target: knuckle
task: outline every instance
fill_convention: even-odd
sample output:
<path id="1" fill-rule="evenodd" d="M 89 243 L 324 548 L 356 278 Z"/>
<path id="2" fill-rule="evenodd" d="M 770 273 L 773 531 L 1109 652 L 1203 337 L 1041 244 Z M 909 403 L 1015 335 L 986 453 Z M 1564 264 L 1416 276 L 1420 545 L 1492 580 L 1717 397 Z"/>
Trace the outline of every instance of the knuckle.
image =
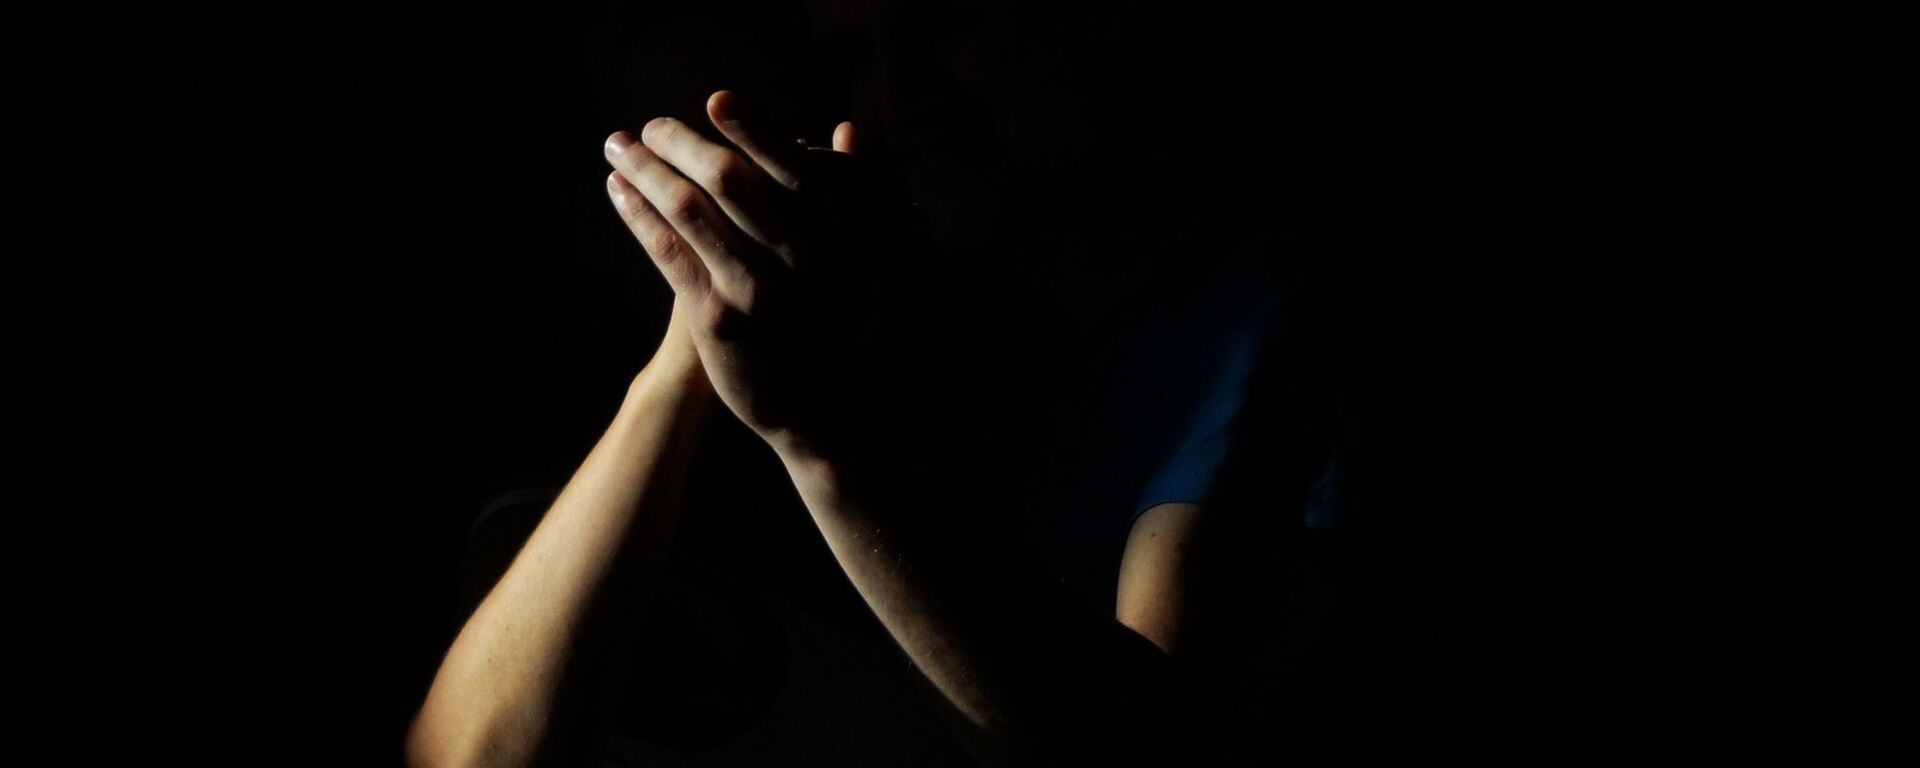
<path id="1" fill-rule="evenodd" d="M 682 256 L 680 239 L 673 233 L 664 228 L 654 227 L 647 234 L 645 243 L 649 251 L 658 260 L 662 262 L 671 262 L 679 260 Z"/>
<path id="2" fill-rule="evenodd" d="M 678 223 L 694 222 L 700 215 L 704 199 L 700 191 L 690 184 L 682 184 L 675 185 L 665 193 L 660 210 L 668 218 Z"/>
<path id="3" fill-rule="evenodd" d="M 613 201 L 618 214 L 625 223 L 637 232 L 644 232 L 651 229 L 652 223 L 649 219 L 649 207 L 643 197 L 630 193 L 621 193 L 616 195 Z"/>
<path id="4" fill-rule="evenodd" d="M 751 183 L 751 177 L 744 161 L 732 152 L 721 150 L 710 165 L 703 184 L 717 197 L 732 197 L 747 192 Z"/>

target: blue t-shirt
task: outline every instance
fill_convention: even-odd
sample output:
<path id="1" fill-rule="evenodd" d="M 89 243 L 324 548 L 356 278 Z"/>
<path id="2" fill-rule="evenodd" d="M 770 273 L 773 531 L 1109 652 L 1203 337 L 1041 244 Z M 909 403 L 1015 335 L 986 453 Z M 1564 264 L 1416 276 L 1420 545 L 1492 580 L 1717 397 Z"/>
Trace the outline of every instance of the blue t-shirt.
<path id="1" fill-rule="evenodd" d="M 1155 287 L 1149 305 L 1130 310 L 1110 335 L 1080 351 L 1044 399 L 1047 406 L 1014 449 L 1002 486 L 1016 524 L 1039 560 L 1054 566 L 1077 593 L 1105 612 L 1113 612 L 1121 557 L 1133 522 L 1148 509 L 1167 502 L 1206 503 L 1243 429 L 1299 429 L 1307 438 L 1315 479 L 1299 512 L 1301 525 L 1325 530 L 1339 525 L 1341 471 L 1331 432 L 1339 407 L 1329 366 L 1316 361 L 1306 424 L 1245 424 L 1248 398 L 1273 397 L 1276 393 L 1248 391 L 1261 367 L 1308 365 L 1287 343 L 1269 343 L 1283 334 L 1299 339 L 1308 314 L 1299 310 L 1309 255 L 1297 242 L 1250 210 L 1230 207 L 1195 227 L 1217 244 L 1200 269 Z M 1293 473 L 1273 471 L 1276 481 Z"/>

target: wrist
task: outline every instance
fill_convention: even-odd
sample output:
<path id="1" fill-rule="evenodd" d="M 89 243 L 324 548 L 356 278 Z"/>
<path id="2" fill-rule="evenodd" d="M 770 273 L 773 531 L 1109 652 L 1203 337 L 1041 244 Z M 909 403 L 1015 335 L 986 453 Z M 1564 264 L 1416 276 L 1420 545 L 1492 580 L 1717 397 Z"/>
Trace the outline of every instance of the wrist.
<path id="1" fill-rule="evenodd" d="M 671 354 L 664 348 L 630 382 L 629 397 L 645 397 L 691 408 L 703 408 L 713 396 L 712 386 L 696 354 Z"/>

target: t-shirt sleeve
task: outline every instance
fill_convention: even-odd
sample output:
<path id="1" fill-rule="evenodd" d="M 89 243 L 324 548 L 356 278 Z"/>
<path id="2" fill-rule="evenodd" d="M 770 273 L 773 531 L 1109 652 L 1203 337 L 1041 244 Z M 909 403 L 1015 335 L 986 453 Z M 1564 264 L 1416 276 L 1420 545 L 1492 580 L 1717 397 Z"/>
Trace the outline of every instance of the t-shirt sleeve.
<path id="1" fill-rule="evenodd" d="M 1133 508 L 1129 526 L 1147 510 L 1162 504 L 1177 502 L 1205 504 L 1213 494 L 1236 441 L 1245 429 L 1276 428 L 1272 425 L 1249 426 L 1248 398 L 1274 395 L 1249 391 L 1266 345 L 1280 317 L 1275 300 L 1263 301 L 1227 329 L 1226 341 L 1219 354 L 1203 365 L 1204 385 L 1171 444 L 1167 458 L 1154 468 Z M 1307 423 L 1296 426 L 1310 446 L 1299 460 L 1311 463 L 1304 505 L 1296 513 L 1302 525 L 1326 530 L 1335 527 L 1341 502 L 1342 468 L 1329 428 L 1338 417 L 1338 398 L 1332 387 L 1331 371 L 1322 367 L 1312 373 L 1319 386 L 1308 388 L 1314 400 Z"/>
<path id="2" fill-rule="evenodd" d="M 1207 362 L 1206 382 L 1200 396 L 1174 440 L 1172 453 L 1151 475 L 1133 509 L 1131 522 L 1152 507 L 1173 502 L 1205 503 L 1213 487 L 1216 476 L 1229 451 L 1247 393 L 1246 388 L 1269 310 L 1263 305 L 1232 326 L 1228 341 L 1217 360 Z"/>

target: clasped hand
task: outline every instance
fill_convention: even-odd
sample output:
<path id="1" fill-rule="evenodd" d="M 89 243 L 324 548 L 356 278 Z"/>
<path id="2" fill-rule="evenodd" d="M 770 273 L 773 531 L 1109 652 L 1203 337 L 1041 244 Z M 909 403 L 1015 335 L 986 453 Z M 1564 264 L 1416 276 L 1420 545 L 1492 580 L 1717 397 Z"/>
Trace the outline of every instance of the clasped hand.
<path id="1" fill-rule="evenodd" d="M 607 178 L 609 198 L 676 293 L 676 325 L 682 323 L 717 394 L 740 419 L 777 449 L 811 450 L 830 441 L 842 425 L 860 422 L 888 384 L 879 350 L 892 268 L 901 257 L 899 240 L 887 236 L 900 222 L 898 200 L 883 193 L 867 161 L 856 160 L 853 123 L 838 124 L 830 150 L 768 135 L 766 126 L 742 110 L 733 93 L 719 90 L 706 102 L 708 116 L 732 147 L 711 140 L 673 117 L 647 122 L 637 142 L 623 130 L 610 136 L 604 152 L 615 171 Z"/>

